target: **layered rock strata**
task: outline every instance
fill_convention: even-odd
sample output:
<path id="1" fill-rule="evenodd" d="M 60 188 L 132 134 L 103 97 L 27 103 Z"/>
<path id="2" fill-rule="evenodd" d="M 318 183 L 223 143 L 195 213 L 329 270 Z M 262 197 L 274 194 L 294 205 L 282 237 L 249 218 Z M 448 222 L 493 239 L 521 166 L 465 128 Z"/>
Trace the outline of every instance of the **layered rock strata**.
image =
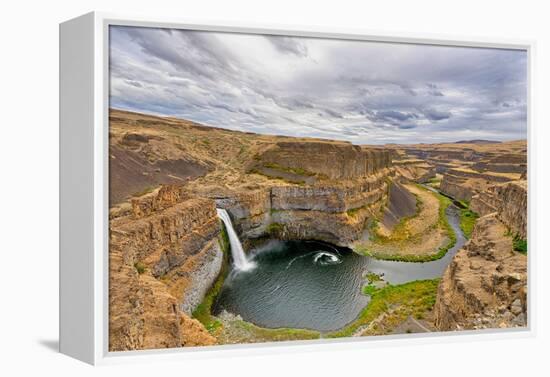
<path id="1" fill-rule="evenodd" d="M 527 180 L 521 180 L 493 186 L 484 191 L 474 196 L 470 204 L 471 209 L 481 215 L 485 215 L 491 213 L 496 212 L 500 220 L 509 228 L 512 233 L 517 235 L 524 239 L 527 239 Z"/>
<path id="2" fill-rule="evenodd" d="M 297 173 L 301 172 L 315 174 L 334 180 L 354 179 L 371 175 L 391 165 L 391 153 L 385 149 L 365 148 L 347 143 L 314 141 L 307 142 L 299 141 L 287 141 L 277 143 L 269 147 L 259 156 L 257 166 L 281 168 Z"/>
<path id="3" fill-rule="evenodd" d="M 354 182 L 349 180 L 336 183 L 322 182 L 312 186 L 286 185 L 276 185 L 260 190 L 215 198 L 217 205 L 228 211 L 239 234 L 245 239 L 273 236 L 283 239 L 317 239 L 343 246 L 347 246 L 361 237 L 366 219 L 372 216 L 373 211 L 378 211 L 388 194 L 390 170 L 384 169 L 373 175 Z"/>
<path id="4" fill-rule="evenodd" d="M 440 283 L 434 308 L 435 324 L 440 330 L 450 330 L 513 327 L 525 326 L 527 322 L 527 257 L 513 250 L 511 237 L 505 236 L 507 228 L 498 218 L 496 213 L 479 218 L 476 224 L 471 239 L 455 256 L 445 272 Z"/>
<path id="5" fill-rule="evenodd" d="M 460 169 L 456 168 L 447 170 L 442 179 L 440 186 L 440 190 L 444 193 L 456 199 L 466 201 L 470 201 L 475 194 L 485 191 L 491 186 L 498 183 L 509 182 L 520 178 L 519 174 L 482 173 L 469 169 Z"/>
<path id="6" fill-rule="evenodd" d="M 119 350 L 173 347 L 214 344 L 215 340 L 200 323 L 188 317 L 192 311 L 201 301 L 221 270 L 223 255 L 219 242 L 220 225 L 213 200 L 202 198 L 189 198 L 183 195 L 180 186 L 165 186 L 149 194 L 132 201 L 133 211 L 128 215 L 112 218 L 110 225 L 109 330 L 110 350 Z"/>
<path id="7" fill-rule="evenodd" d="M 415 159 L 413 160 L 402 160 L 394 161 L 393 164 L 398 175 L 410 181 L 421 183 L 425 183 L 431 179 L 436 177 L 436 168 L 433 164 L 428 163 L 424 160 L 419 160 Z"/>

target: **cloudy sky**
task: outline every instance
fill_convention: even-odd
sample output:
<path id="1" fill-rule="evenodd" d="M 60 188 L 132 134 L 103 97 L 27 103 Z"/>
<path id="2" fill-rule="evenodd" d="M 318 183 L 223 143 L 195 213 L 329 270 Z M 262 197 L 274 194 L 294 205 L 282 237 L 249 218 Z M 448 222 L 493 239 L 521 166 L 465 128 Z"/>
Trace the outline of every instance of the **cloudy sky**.
<path id="1" fill-rule="evenodd" d="M 135 111 L 183 118 L 209 125 L 250 132 L 316 137 L 347 140 L 357 144 L 409 143 L 484 139 L 505 140 L 526 138 L 526 93 L 527 57 L 525 51 L 467 48 L 236 34 L 117 26 L 110 29 L 111 107 Z"/>

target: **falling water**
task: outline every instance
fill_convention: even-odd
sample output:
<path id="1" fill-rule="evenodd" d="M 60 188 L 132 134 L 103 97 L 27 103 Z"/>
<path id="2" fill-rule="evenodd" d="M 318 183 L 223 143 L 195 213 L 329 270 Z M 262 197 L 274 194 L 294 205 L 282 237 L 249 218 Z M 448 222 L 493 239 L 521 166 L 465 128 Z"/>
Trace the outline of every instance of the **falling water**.
<path id="1" fill-rule="evenodd" d="M 225 225 L 228 235 L 233 259 L 235 268 L 239 270 L 248 270 L 254 267 L 254 263 L 248 261 L 244 253 L 242 246 L 238 237 L 232 225 L 229 215 L 225 209 L 219 209 L 218 207 L 217 211 L 218 217 L 222 220 Z"/>

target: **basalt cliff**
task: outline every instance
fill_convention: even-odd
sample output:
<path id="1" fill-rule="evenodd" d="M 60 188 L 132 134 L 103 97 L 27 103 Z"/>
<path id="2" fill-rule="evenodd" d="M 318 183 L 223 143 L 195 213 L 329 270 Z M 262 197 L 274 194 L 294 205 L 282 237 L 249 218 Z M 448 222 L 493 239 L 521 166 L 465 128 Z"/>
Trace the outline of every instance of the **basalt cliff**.
<path id="1" fill-rule="evenodd" d="M 509 229 L 498 218 L 497 213 L 492 213 L 478 219 L 470 240 L 455 256 L 445 272 L 439 287 L 436 303 L 434 309 L 436 327 L 441 330 L 452 330 L 490 328 L 523 327 L 527 325 L 527 257 L 514 250 L 512 237 L 505 236 Z"/>

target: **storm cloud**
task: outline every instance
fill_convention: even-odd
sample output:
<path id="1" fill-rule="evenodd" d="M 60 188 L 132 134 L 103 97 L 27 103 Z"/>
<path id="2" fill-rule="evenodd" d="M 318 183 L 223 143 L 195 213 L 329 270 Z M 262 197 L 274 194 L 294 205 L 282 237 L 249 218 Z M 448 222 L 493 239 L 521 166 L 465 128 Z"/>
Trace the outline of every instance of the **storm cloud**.
<path id="1" fill-rule="evenodd" d="M 525 51 L 321 39 L 118 26 L 111 26 L 110 31 L 110 104 L 113 108 L 184 118 L 208 125 L 258 133 L 316 137 L 347 140 L 357 144 L 408 143 L 485 139 L 504 140 L 526 138 L 527 56 Z"/>

